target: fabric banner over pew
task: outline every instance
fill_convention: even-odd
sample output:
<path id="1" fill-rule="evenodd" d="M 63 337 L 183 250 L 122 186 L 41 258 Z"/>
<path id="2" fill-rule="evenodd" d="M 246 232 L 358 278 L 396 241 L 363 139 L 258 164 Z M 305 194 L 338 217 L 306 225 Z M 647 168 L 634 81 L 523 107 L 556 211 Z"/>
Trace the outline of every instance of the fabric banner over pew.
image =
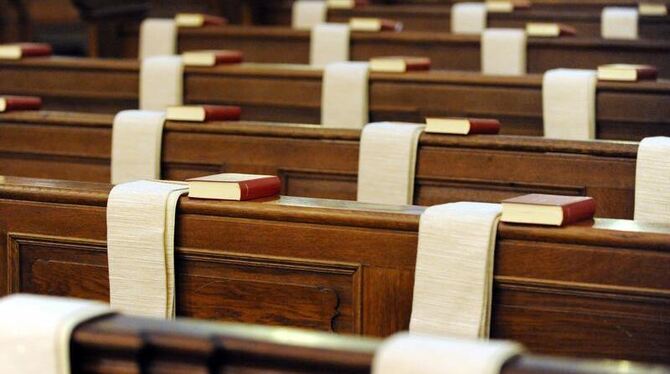
<path id="1" fill-rule="evenodd" d="M 466 2 L 462 3 L 456 3 L 451 8 L 451 32 L 455 34 L 468 34 L 479 35 L 486 29 L 487 21 L 487 11 L 486 4 L 482 2 L 477 3 L 471 2 Z"/>
<path id="2" fill-rule="evenodd" d="M 350 128 L 359 129 L 369 122 L 369 63 L 354 62 L 348 63 L 331 63 L 324 69 L 322 89 L 321 118 L 321 124 L 328 128 Z"/>
<path id="3" fill-rule="evenodd" d="M 96 317 L 112 313 L 108 305 L 100 302 L 22 294 L 14 294 L 0 299 L 0 366 L 2 373 L 70 374 L 70 339 L 72 332 L 79 324 Z"/>
<path id="4" fill-rule="evenodd" d="M 406 123 L 381 122 L 383 123 L 372 123 L 365 126 L 361 135 L 359 160 L 357 201 L 361 202 L 400 205 L 412 204 L 414 192 L 414 182 L 418 141 L 425 125 Z"/>
<path id="5" fill-rule="evenodd" d="M 140 28 L 139 40 L 139 56 L 142 60 L 146 58 L 158 56 L 173 55 L 177 53 L 177 41 L 178 29 L 173 19 L 159 19 L 151 18 L 143 21 Z"/>
<path id="6" fill-rule="evenodd" d="M 326 1 L 308 0 L 298 0 L 293 2 L 292 9 L 292 28 L 304 30 L 308 30 L 317 25 L 326 21 L 327 15 L 327 5 Z"/>
<path id="7" fill-rule="evenodd" d="M 321 24 L 312 28 L 310 46 L 310 63 L 312 66 L 323 67 L 331 63 L 349 61 L 350 37 L 350 29 L 349 25 L 343 24 Z"/>
<path id="8" fill-rule="evenodd" d="M 591 140 L 596 138 L 596 99 L 597 77 L 595 71 L 574 69 L 555 69 L 545 72 L 543 79 L 542 93 L 543 107 L 544 136 L 548 138 L 571 140 Z"/>
<path id="9" fill-rule="evenodd" d="M 164 112 L 129 110 L 118 113 L 115 117 L 113 125 L 112 142 L 111 177 L 111 184 L 118 184 L 143 179 L 160 179 L 161 169 L 161 161 L 162 139 L 165 116 Z"/>
<path id="10" fill-rule="evenodd" d="M 139 108 L 143 110 L 164 110 L 169 106 L 175 106 L 182 105 L 183 97 L 183 63 L 181 57 L 177 56 L 157 56 L 144 59 L 141 64 L 139 95 Z"/>
<path id="11" fill-rule="evenodd" d="M 663 224 L 670 224 L 670 137 L 654 137 L 643 139 L 640 144 L 637 157 L 634 220 L 641 222 Z"/>
<path id="12" fill-rule="evenodd" d="M 490 28 L 482 32 L 481 43 L 481 63 L 482 73 L 486 75 L 516 76 L 525 75 L 527 70 L 526 64 L 527 44 L 527 38 L 524 30 L 516 29 Z"/>
<path id="13" fill-rule="evenodd" d="M 445 374 L 498 374 L 505 363 L 512 358 L 524 352 L 524 347 L 514 342 L 504 341 L 492 341 L 488 342 L 457 339 L 441 336 L 400 333 L 386 339 L 375 355 L 372 367 L 372 374 Z"/>
<path id="14" fill-rule="evenodd" d="M 410 332 L 442 335 L 465 338 L 488 338 L 490 326 L 495 239 L 502 206 L 498 204 L 460 202 L 429 207 L 422 215 L 420 220 L 413 302 L 410 325 Z"/>
<path id="15" fill-rule="evenodd" d="M 605 39 L 624 39 L 633 40 L 638 38 L 638 10 L 633 8 L 619 7 L 604 7 L 601 16 L 601 36 Z"/>
<path id="16" fill-rule="evenodd" d="M 170 319 L 175 317 L 174 241 L 174 228 L 176 216 L 176 206 L 180 196 L 188 191 L 188 185 L 168 182 L 137 181 L 116 186 L 109 194 L 107 209 L 107 230 L 110 300 L 112 306 L 120 311 L 141 316 Z"/>

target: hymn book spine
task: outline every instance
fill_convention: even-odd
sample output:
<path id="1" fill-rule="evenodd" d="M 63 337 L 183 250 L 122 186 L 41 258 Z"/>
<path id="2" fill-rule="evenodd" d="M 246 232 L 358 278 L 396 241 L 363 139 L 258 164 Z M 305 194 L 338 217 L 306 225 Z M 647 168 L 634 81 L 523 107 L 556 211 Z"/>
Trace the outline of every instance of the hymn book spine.
<path id="1" fill-rule="evenodd" d="M 243 62 L 243 54 L 241 51 L 229 50 L 224 51 L 220 51 L 214 52 L 215 61 L 215 65 L 224 64 L 232 64 L 239 63 Z"/>
<path id="2" fill-rule="evenodd" d="M 203 108 L 205 115 L 204 121 L 236 121 L 240 119 L 241 115 L 241 108 L 236 106 L 223 106 L 205 105 L 201 108 Z"/>
<path id="3" fill-rule="evenodd" d="M 266 178 L 261 178 L 238 182 L 240 189 L 241 195 L 240 199 L 241 201 L 258 199 L 278 195 L 281 189 L 281 183 L 279 177 L 270 177 Z"/>
<path id="4" fill-rule="evenodd" d="M 4 97 L 0 97 L 0 103 L 4 105 L 0 105 L 0 112 L 15 110 L 38 110 L 41 108 L 42 102 L 41 98 L 36 97 L 20 96 L 6 96 Z"/>
<path id="5" fill-rule="evenodd" d="M 469 120 L 470 126 L 469 135 L 480 134 L 498 134 L 501 128 L 501 124 L 498 120 L 494 119 L 489 119 L 471 118 Z"/>
<path id="6" fill-rule="evenodd" d="M 566 225 L 590 219 L 592 219 L 595 213 L 596 208 L 596 204 L 594 199 L 587 199 L 569 204 L 567 204 L 562 206 L 563 214 L 563 220 L 562 225 Z"/>
<path id="7" fill-rule="evenodd" d="M 40 43 L 24 43 L 19 45 L 21 50 L 22 57 L 34 57 L 49 56 L 53 53 L 51 45 Z"/>

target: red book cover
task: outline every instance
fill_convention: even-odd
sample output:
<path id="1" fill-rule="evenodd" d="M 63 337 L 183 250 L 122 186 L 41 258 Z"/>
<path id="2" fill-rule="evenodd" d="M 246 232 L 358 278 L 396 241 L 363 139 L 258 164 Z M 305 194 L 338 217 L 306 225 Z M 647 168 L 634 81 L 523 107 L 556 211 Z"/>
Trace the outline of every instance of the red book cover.
<path id="1" fill-rule="evenodd" d="M 18 45 L 20 48 L 22 53 L 22 57 L 35 57 L 50 56 L 52 53 L 52 48 L 49 44 L 41 43 L 19 43 Z"/>
<path id="2" fill-rule="evenodd" d="M 638 80 L 656 80 L 658 75 L 658 71 L 656 67 L 651 65 L 639 65 L 635 66 L 635 70 L 637 70 L 637 74 Z"/>
<path id="3" fill-rule="evenodd" d="M 203 109 L 205 113 L 205 121 L 236 121 L 240 119 L 241 115 L 241 108 L 238 106 L 224 106 L 208 105 L 204 105 Z"/>
<path id="4" fill-rule="evenodd" d="M 563 225 L 574 223 L 593 218 L 595 213 L 596 208 L 596 204 L 594 199 L 589 197 L 585 197 L 578 199 L 571 203 L 562 205 L 563 213 L 564 214 Z"/>
<path id="5" fill-rule="evenodd" d="M 558 24 L 559 28 L 559 36 L 574 36 L 578 33 L 577 32 L 575 28 L 564 24 Z"/>
<path id="6" fill-rule="evenodd" d="M 432 64 L 430 58 L 424 57 L 398 57 L 405 60 L 406 66 L 406 71 L 423 71 L 430 70 Z"/>
<path id="7" fill-rule="evenodd" d="M 42 102 L 41 98 L 37 97 L 21 96 L 2 96 L 0 99 L 0 112 L 3 112 L 15 110 L 38 110 L 41 108 Z"/>
<path id="8" fill-rule="evenodd" d="M 226 18 L 205 14 L 203 14 L 203 26 L 217 26 L 224 25 L 228 23 L 228 21 Z"/>
<path id="9" fill-rule="evenodd" d="M 236 50 L 219 50 L 213 52 L 215 57 L 216 65 L 223 64 L 232 64 L 239 63 L 243 62 L 243 52 Z"/>
<path id="10" fill-rule="evenodd" d="M 592 219 L 595 213 L 596 208 L 596 204 L 594 199 L 590 197 L 538 194 L 530 194 L 501 201 L 504 204 L 516 204 L 560 207 L 563 212 L 563 220 L 560 225 L 565 225 L 585 220 Z"/>
<path id="11" fill-rule="evenodd" d="M 402 31 L 403 27 L 403 23 L 398 21 L 387 19 L 380 19 L 381 23 L 381 31 Z"/>
<path id="12" fill-rule="evenodd" d="M 470 130 L 468 134 L 498 134 L 501 128 L 501 124 L 497 119 L 493 119 L 469 118 L 470 126 Z"/>
<path id="13" fill-rule="evenodd" d="M 241 201 L 258 199 L 266 197 L 275 196 L 280 193 L 281 185 L 280 179 L 275 176 L 267 177 L 248 180 L 239 182 L 241 193 Z"/>

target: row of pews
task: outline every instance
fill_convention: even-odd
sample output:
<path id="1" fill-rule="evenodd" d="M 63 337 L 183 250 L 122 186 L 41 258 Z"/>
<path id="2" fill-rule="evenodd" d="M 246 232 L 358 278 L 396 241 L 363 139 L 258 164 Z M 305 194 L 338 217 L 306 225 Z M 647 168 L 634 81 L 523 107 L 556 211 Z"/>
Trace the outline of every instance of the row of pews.
<path id="1" fill-rule="evenodd" d="M 497 118 L 504 123 L 502 134 L 542 136 L 542 76 L 533 74 L 517 77 L 488 76 L 477 73 L 435 70 L 405 74 L 371 73 L 369 87 L 370 121 L 389 120 L 419 122 L 430 116 L 445 116 Z M 250 63 L 234 66 L 219 66 L 211 68 L 186 67 L 184 78 L 184 104 L 240 105 L 243 109 L 242 119 L 256 121 L 281 121 L 295 123 L 320 123 L 323 70 L 305 65 L 257 64 Z M 0 91 L 8 94 L 41 96 L 44 101 L 43 109 L 85 112 L 112 113 L 138 106 L 140 64 L 133 60 L 55 58 L 17 61 L 0 61 Z M 670 134 L 670 106 L 665 104 L 670 96 L 670 83 L 665 80 L 629 83 L 598 82 L 596 98 L 596 136 L 600 139 L 632 140 L 637 141 L 649 136 Z"/>
<path id="2" fill-rule="evenodd" d="M 176 180 L 224 172 L 280 175 L 282 197 L 243 202 L 179 198 L 175 227 L 176 310 L 179 317 L 258 324 L 275 327 L 240 326 L 194 321 L 156 321 L 118 314 L 85 322 L 71 334 L 72 373 L 157 372 L 169 368 L 175 372 L 370 372 L 379 339 L 410 328 L 420 219 L 427 206 L 462 201 L 493 202 L 528 193 L 592 196 L 597 200 L 597 219 L 559 228 L 499 223 L 495 245 L 491 338 L 521 342 L 534 354 L 619 359 L 670 365 L 670 225 L 634 222 L 636 170 L 639 141 L 649 136 L 670 136 L 670 67 L 667 17 L 640 20 L 643 40 L 617 41 L 588 38 L 528 40 L 528 76 L 508 77 L 481 75 L 479 37 L 424 32 L 417 25 L 438 29 L 427 20 L 450 16 L 447 4 L 373 5 L 360 9 L 332 11 L 328 20 L 339 21 L 356 15 L 399 18 L 415 31 L 385 34 L 351 34 L 352 61 L 390 54 L 430 56 L 435 71 L 402 74 L 370 73 L 369 93 L 370 121 L 422 121 L 429 116 L 492 117 L 503 121 L 502 134 L 460 137 L 422 133 L 417 152 L 414 205 L 400 206 L 356 202 L 361 130 L 321 127 L 323 69 L 300 64 L 308 63 L 310 32 L 285 28 L 288 2 L 238 1 L 240 12 L 263 11 L 251 17 L 275 26 L 222 26 L 179 30 L 178 51 L 222 48 L 243 50 L 247 64 L 184 69 L 184 104 L 240 105 L 243 110 L 242 121 L 201 123 L 165 122 L 160 161 L 161 179 Z M 52 57 L 0 62 L 0 94 L 41 96 L 44 110 L 0 113 L 0 294 L 25 293 L 110 301 L 107 244 L 107 214 L 114 115 L 118 111 L 138 107 L 141 64 L 138 60 L 139 21 L 122 18 L 111 30 L 109 20 L 89 18 L 93 58 Z M 597 140 L 577 141 L 543 138 L 542 72 L 555 67 L 591 68 L 611 61 L 656 64 L 661 80 L 630 83 L 597 83 Z M 614 372 L 629 364 L 573 361 L 522 355 L 504 366 L 502 373 Z M 491 25 L 510 26 L 549 16 L 583 21 L 586 36 L 595 21 L 593 14 L 560 13 L 557 2 L 547 0 L 526 14 L 491 15 Z M 366 338 L 291 330 L 279 327 L 296 327 L 332 333 L 362 335 Z M 633 367 L 628 372 L 668 371 L 667 367 Z M 601 2 L 582 5 L 595 12 Z"/>

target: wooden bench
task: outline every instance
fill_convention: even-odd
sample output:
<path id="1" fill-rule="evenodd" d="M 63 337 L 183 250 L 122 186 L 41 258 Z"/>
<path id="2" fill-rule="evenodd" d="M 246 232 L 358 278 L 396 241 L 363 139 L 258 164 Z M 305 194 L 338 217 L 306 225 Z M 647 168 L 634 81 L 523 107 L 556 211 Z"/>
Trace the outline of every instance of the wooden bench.
<path id="1" fill-rule="evenodd" d="M 382 342 L 376 339 L 351 337 L 292 329 L 221 323 L 214 324 L 188 320 L 166 321 L 151 320 L 122 315 L 112 315 L 82 324 L 74 332 L 71 339 L 71 360 L 73 373 L 106 374 L 109 367 L 131 368 L 133 372 L 153 373 L 169 367 L 171 373 L 181 374 L 241 371 L 248 372 L 296 373 L 296 367 L 302 373 L 370 373 L 375 352 Z M 637 364 L 628 362 L 599 362 L 559 358 L 540 357 L 524 354 L 512 359 L 503 366 L 500 374 L 591 374 L 595 371 L 604 374 L 618 374 L 620 367 L 625 366 L 630 374 L 639 374 L 652 372 L 662 374 L 669 372 L 670 368 Z"/>
<path id="2" fill-rule="evenodd" d="M 542 78 L 539 74 L 520 77 L 494 77 L 464 72 L 434 71 L 399 75 L 372 73 L 370 84 L 370 121 L 387 120 L 421 122 L 428 116 L 456 116 L 496 118 L 504 123 L 502 134 L 517 135 L 542 135 Z M 236 104 L 243 107 L 243 120 L 279 121 L 297 123 L 320 123 L 322 70 L 304 66 L 242 64 L 237 66 L 221 66 L 210 69 L 186 68 L 184 103 Z M 111 60 L 53 58 L 18 61 L 0 61 L 0 91 L 4 94 L 24 94 L 42 96 L 45 101 L 45 109 L 73 111 L 113 113 L 138 106 L 138 62 L 129 60 Z M 601 139 L 640 140 L 647 136 L 670 135 L 670 82 L 663 80 L 655 82 L 641 82 L 630 84 L 598 82 L 597 107 L 597 137 Z"/>
<path id="3" fill-rule="evenodd" d="M 191 317 L 310 328 L 382 337 L 409 326 L 420 207 L 393 207 L 337 201 L 287 197 L 267 202 L 232 202 L 193 200 L 183 197 L 178 207 L 175 237 L 178 315 Z M 643 225 L 631 221 L 600 219 L 592 223 L 556 228 L 500 224 L 497 239 L 492 329 L 493 337 L 521 341 L 535 353 L 617 358 L 667 363 L 670 356 L 670 320 L 670 275 L 670 227 Z M 3 177 L 0 188 L 0 290 L 108 300 L 106 245 L 106 203 L 110 185 Z"/>
<path id="4" fill-rule="evenodd" d="M 406 31 L 445 32 L 451 32 L 451 7 L 440 4 L 410 4 L 406 5 L 373 5 L 352 9 L 329 9 L 327 22 L 346 23 L 353 17 L 362 17 L 385 18 L 401 21 Z M 557 22 L 572 26 L 577 30 L 577 37 L 601 37 L 601 15 L 600 11 L 587 12 L 577 7 L 570 10 L 558 11 L 554 9 L 532 9 L 507 13 L 488 13 L 487 27 L 524 28 L 528 22 Z M 666 39 L 670 32 L 670 17 L 640 16 L 638 33 L 641 39 Z M 291 25 L 291 11 L 290 4 L 278 5 L 268 9 L 265 14 L 265 21 L 272 25 Z"/>
<path id="5" fill-rule="evenodd" d="M 637 143 L 621 142 L 585 142 L 561 141 L 539 138 L 499 136 L 478 136 L 466 137 L 423 134 L 420 140 L 414 203 L 425 206 L 465 200 L 493 202 L 530 192 L 593 196 L 598 203 L 597 217 L 633 219 Z M 167 122 L 163 138 L 162 177 L 177 180 L 222 172 L 238 172 L 279 175 L 283 182 L 283 195 L 356 200 L 360 130 L 326 129 L 319 126 L 244 122 L 197 124 Z M 0 175 L 5 175 L 101 182 L 110 182 L 110 169 L 112 115 L 105 115 L 47 112 L 0 113 Z"/>
<path id="6" fill-rule="evenodd" d="M 595 38 L 564 38 L 558 39 L 528 38 L 527 67 L 528 73 L 541 73 L 552 68 L 579 68 L 594 69 L 599 65 L 611 63 L 643 63 L 657 66 L 661 77 L 670 77 L 670 40 L 606 40 Z M 481 71 L 480 36 L 407 31 L 399 33 L 374 33 L 356 32 L 351 35 L 350 55 L 352 60 L 368 60 L 373 57 L 384 56 L 429 56 L 435 69 Z M 309 62 L 310 32 L 282 27 L 251 27 L 231 26 L 185 29 L 179 31 L 178 44 L 180 51 L 211 49 L 238 49 L 244 52 L 246 61 L 261 63 L 291 63 L 304 64 Z M 116 38 L 99 37 L 101 55 L 93 57 L 114 57 L 137 58 L 139 25 L 129 25 L 119 31 Z M 103 52 L 106 45 L 109 52 Z"/>

